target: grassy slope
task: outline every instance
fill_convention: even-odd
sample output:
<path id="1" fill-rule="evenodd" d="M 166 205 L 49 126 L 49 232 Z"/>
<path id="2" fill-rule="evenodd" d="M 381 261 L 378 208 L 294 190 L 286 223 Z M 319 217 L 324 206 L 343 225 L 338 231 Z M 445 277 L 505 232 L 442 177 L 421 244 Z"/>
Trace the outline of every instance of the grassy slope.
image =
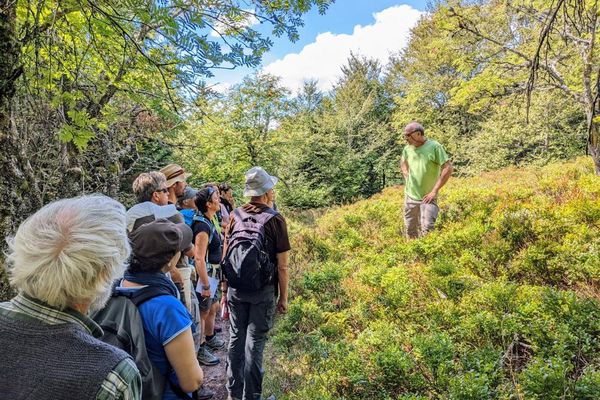
<path id="1" fill-rule="evenodd" d="M 372 198 L 324 214 L 311 229 L 294 226 L 294 253 L 292 259 L 293 297 L 288 315 L 277 323 L 267 362 L 267 390 L 290 399 L 397 399 L 436 398 L 480 399 L 539 398 L 600 398 L 600 179 L 593 175 L 591 163 L 585 158 L 574 162 L 540 168 L 508 169 L 471 178 L 451 180 L 440 197 L 441 214 L 436 231 L 421 240 L 407 241 L 402 236 L 402 189 L 393 187 Z"/>

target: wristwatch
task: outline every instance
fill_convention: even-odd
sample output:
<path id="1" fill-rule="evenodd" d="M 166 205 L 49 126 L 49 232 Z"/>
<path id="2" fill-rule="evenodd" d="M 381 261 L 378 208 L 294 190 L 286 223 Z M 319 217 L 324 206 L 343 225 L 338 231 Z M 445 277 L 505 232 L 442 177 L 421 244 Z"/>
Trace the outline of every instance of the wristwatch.
<path id="1" fill-rule="evenodd" d="M 210 290 L 210 285 L 202 285 L 202 290 Z"/>

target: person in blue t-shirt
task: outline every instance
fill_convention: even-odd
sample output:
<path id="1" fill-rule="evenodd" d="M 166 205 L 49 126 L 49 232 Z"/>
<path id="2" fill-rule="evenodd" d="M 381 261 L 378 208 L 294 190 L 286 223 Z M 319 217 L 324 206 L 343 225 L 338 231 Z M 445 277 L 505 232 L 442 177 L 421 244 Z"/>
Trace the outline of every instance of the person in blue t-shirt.
<path id="1" fill-rule="evenodd" d="M 192 333 L 194 328 L 191 317 L 184 305 L 178 300 L 179 292 L 174 284 L 164 273 L 177 263 L 180 253 L 192 244 L 192 229 L 183 223 L 177 224 L 165 219 L 158 219 L 141 226 L 130 235 L 133 257 L 118 290 L 137 290 L 146 286 L 159 287 L 172 294 L 157 296 L 141 304 L 138 308 L 142 319 L 148 356 L 164 376 L 168 376 L 171 382 L 190 394 L 198 390 L 202 384 L 204 377 L 200 366 L 196 358 Z M 174 400 L 179 398 L 172 389 L 167 383 L 162 400 Z"/>
<path id="2" fill-rule="evenodd" d="M 197 190 L 187 186 L 182 196 L 178 198 L 177 208 L 182 215 L 186 224 L 191 227 L 193 222 L 193 218 L 197 212 L 197 208 L 195 204 L 195 199 L 197 192 Z"/>

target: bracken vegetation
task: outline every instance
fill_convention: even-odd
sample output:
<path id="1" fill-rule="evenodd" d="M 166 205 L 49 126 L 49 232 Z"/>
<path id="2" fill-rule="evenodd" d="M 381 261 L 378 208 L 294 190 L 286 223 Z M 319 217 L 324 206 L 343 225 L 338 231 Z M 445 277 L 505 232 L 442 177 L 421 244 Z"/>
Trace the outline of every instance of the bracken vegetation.
<path id="1" fill-rule="evenodd" d="M 559 399 L 600 399 L 600 185 L 590 161 L 581 159 L 569 163 L 555 164 L 540 168 L 506 169 L 466 179 L 452 179 L 440 197 L 441 215 L 435 232 L 413 242 L 403 238 L 402 188 L 389 188 L 374 197 L 346 207 L 330 209 L 310 227 L 292 223 L 294 243 L 292 300 L 288 314 L 278 322 L 272 338 L 266 385 L 269 390 L 288 399 Z"/>

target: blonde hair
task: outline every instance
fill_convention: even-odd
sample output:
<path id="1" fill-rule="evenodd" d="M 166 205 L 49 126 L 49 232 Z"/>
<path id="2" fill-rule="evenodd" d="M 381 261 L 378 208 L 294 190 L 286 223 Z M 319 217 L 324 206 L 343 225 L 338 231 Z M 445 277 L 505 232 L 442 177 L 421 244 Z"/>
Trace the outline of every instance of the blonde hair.
<path id="1" fill-rule="evenodd" d="M 43 207 L 20 225 L 14 237 L 8 239 L 9 250 L 7 255 L 10 283 L 22 293 L 43 301 L 53 307 L 61 309 L 83 302 L 93 302 L 107 290 L 115 279 L 123 274 L 131 250 L 126 231 L 126 214 L 124 206 L 109 197 L 97 194 L 55 201 Z"/>

